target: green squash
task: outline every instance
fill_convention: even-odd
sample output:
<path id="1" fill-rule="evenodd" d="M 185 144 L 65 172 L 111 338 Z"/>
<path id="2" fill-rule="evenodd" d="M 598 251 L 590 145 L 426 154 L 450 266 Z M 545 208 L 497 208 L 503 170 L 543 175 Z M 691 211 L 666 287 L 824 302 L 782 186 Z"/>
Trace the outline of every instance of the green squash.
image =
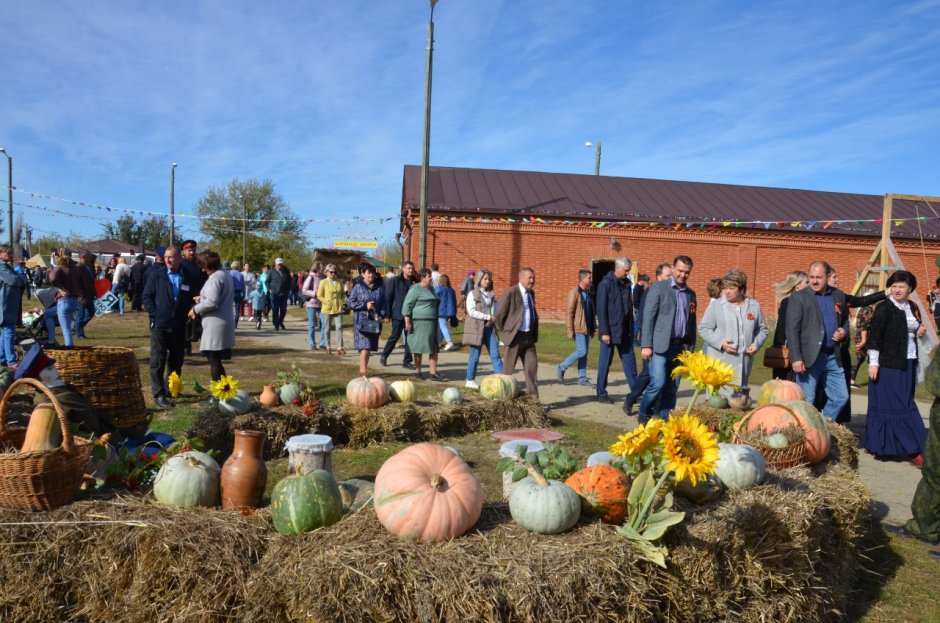
<path id="1" fill-rule="evenodd" d="M 275 487 L 272 494 L 271 511 L 275 529 L 282 534 L 296 535 L 334 524 L 341 518 L 343 505 L 340 489 L 331 473 L 324 470 L 316 470 L 302 475 L 290 475 L 280 481 Z"/>
<path id="2" fill-rule="evenodd" d="M 482 397 L 492 400 L 503 400 L 515 398 L 518 390 L 518 385 L 515 379 L 511 375 L 501 374 L 492 374 L 481 379 L 480 386 L 480 393 Z"/>
<path id="3" fill-rule="evenodd" d="M 729 404 L 728 400 L 725 396 L 721 394 L 716 392 L 708 398 L 708 405 L 713 408 L 718 409 L 725 409 L 729 408 Z"/>
<path id="4" fill-rule="evenodd" d="M 509 499 L 509 507 L 513 520 L 526 529 L 541 534 L 556 534 L 569 530 L 577 523 L 581 512 L 581 499 L 574 489 L 562 482 L 529 476 L 513 485 Z"/>
<path id="5" fill-rule="evenodd" d="M 759 484 L 764 480 L 766 473 L 766 463 L 762 453 L 752 446 L 741 444 L 718 443 L 719 457 L 715 469 L 715 475 L 726 488 L 733 490 L 744 490 Z"/>
<path id="6" fill-rule="evenodd" d="M 295 401 L 300 399 L 302 389 L 298 383 L 287 383 L 279 388 L 278 395 L 282 404 L 289 405 Z"/>
<path id="7" fill-rule="evenodd" d="M 460 404 L 462 401 L 462 396 L 460 392 L 457 388 L 450 387 L 444 390 L 442 395 L 443 403 L 449 405 Z"/>
<path id="8" fill-rule="evenodd" d="M 701 480 L 692 486 L 690 479 L 685 479 L 677 483 L 675 490 L 677 494 L 698 504 L 705 504 L 716 500 L 720 498 L 722 493 L 722 485 L 718 478 L 713 474 L 708 474 L 705 479 Z"/>

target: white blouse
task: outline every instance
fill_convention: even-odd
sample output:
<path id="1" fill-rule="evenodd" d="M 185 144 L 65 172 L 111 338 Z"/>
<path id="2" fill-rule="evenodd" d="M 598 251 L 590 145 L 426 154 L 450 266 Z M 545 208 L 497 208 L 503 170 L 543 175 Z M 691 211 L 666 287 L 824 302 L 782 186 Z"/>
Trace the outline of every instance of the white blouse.
<path id="1" fill-rule="evenodd" d="M 480 290 L 483 299 L 482 304 L 483 311 L 476 311 L 476 302 L 474 297 L 477 290 L 473 290 L 466 296 L 466 306 L 467 314 L 471 317 L 483 321 L 488 321 L 495 312 L 495 292 L 491 291 Z"/>
<path id="2" fill-rule="evenodd" d="M 898 308 L 904 310 L 906 317 L 908 334 L 907 349 L 907 359 L 917 359 L 916 334 L 920 326 L 920 322 L 916 318 L 911 310 L 909 301 L 900 302 L 896 301 L 892 296 L 887 299 Z M 868 350 L 870 365 L 879 366 L 880 354 L 878 350 Z"/>

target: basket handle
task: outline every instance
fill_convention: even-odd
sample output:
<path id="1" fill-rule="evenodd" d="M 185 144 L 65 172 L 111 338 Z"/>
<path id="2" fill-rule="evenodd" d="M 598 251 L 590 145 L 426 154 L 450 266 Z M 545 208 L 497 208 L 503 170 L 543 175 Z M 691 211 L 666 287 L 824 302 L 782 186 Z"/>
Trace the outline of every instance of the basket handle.
<path id="1" fill-rule="evenodd" d="M 59 420 L 62 437 L 62 446 L 67 452 L 71 452 L 73 447 L 73 441 L 63 407 L 52 391 L 40 381 L 30 378 L 23 378 L 13 382 L 0 400 L 0 435 L 4 430 L 5 420 L 8 409 L 9 401 L 13 393 L 14 389 L 21 385 L 25 385 L 32 386 L 40 391 L 49 399 L 55 410 Z"/>
<path id="2" fill-rule="evenodd" d="M 751 418 L 756 411 L 764 407 L 759 407 L 746 414 L 740 421 L 737 430 L 740 430 L 746 433 L 748 430 L 747 426 Z M 784 405 L 777 403 L 771 403 L 764 406 L 776 406 L 784 409 L 793 421 L 796 426 L 802 427 L 800 420 L 790 408 Z"/>

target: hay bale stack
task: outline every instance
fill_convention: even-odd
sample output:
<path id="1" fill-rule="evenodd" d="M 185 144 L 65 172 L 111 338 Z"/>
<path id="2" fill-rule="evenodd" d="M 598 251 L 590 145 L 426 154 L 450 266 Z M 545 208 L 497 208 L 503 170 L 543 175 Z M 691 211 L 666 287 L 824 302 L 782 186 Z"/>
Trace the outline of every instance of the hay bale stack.
<path id="1" fill-rule="evenodd" d="M 263 460 L 275 459 L 282 455 L 285 444 L 290 437 L 314 432 L 318 430 L 317 420 L 303 415 L 300 408 L 290 405 L 272 408 L 261 408 L 243 415 L 234 416 L 222 413 L 216 407 L 208 407 L 199 415 L 187 433 L 188 438 L 197 437 L 206 442 L 206 447 L 219 451 L 219 464 L 223 463 L 232 453 L 234 444 L 234 430 L 244 429 L 264 432 L 266 436 L 263 452 Z"/>

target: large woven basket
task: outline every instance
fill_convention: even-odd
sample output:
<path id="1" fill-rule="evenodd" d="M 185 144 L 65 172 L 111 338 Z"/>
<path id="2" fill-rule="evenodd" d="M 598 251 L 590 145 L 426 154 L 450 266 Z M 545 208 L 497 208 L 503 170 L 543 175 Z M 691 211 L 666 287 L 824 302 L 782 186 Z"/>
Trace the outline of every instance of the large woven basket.
<path id="1" fill-rule="evenodd" d="M 71 435 L 63 408 L 53 393 L 40 382 L 29 378 L 23 378 L 12 383 L 0 402 L 0 461 L 0 506 L 31 511 L 51 510 L 70 502 L 79 490 L 83 477 L 83 473 L 93 447 L 93 441 Z M 17 451 L 25 439 L 25 429 L 3 430 L 10 396 L 19 385 L 30 385 L 42 392 L 52 404 L 58 417 L 62 434 L 61 446 L 51 450 L 27 452 Z"/>
<path id="2" fill-rule="evenodd" d="M 70 349 L 52 349 L 49 355 L 55 359 L 55 366 L 64 380 L 77 388 L 95 408 L 100 418 L 122 431 L 146 426 L 149 422 L 140 381 L 140 369 L 133 350 L 129 348 L 96 346 L 92 347 L 74 347 Z"/>
<path id="3" fill-rule="evenodd" d="M 737 444 L 745 444 L 756 448 L 764 457 L 767 466 L 778 470 L 791 468 L 807 464 L 807 457 L 806 444 L 802 441 L 791 443 L 781 448 L 775 448 L 763 443 L 757 442 L 740 435 L 738 431 L 747 429 L 747 425 L 753 411 L 741 420 L 730 442 Z M 795 425 L 800 425 L 799 419 L 790 413 Z"/>

